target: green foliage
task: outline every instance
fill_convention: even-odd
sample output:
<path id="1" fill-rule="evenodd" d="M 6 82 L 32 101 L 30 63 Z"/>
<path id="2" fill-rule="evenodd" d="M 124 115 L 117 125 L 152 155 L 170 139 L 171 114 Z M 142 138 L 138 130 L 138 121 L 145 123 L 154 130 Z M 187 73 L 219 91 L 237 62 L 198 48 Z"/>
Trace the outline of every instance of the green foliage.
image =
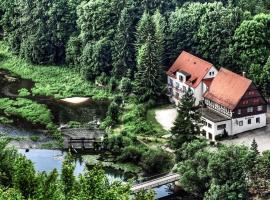
<path id="1" fill-rule="evenodd" d="M 168 20 L 169 30 L 169 35 L 168 39 L 167 50 L 171 53 L 167 53 L 170 59 L 170 62 L 174 62 L 177 57 L 182 50 L 190 51 L 191 52 L 195 52 L 198 46 L 197 42 L 196 33 L 198 32 L 200 19 L 206 11 L 207 5 L 199 3 L 190 3 L 192 4 L 187 4 L 179 8 L 172 12 Z"/>
<path id="2" fill-rule="evenodd" d="M 174 164 L 174 160 L 173 156 L 169 153 L 163 150 L 159 149 L 149 149 L 149 150 L 145 152 L 142 156 L 141 164 L 143 169 L 150 174 L 157 174 L 166 172 L 170 171 Z"/>
<path id="3" fill-rule="evenodd" d="M 69 37 L 75 28 L 75 18 L 71 14 L 70 8 L 68 5 L 68 0 L 59 0 L 42 2 L 42 1 L 35 0 L 30 2 L 21 1 L 13 1 L 12 6 L 16 10 L 9 9 L 8 7 L 4 7 L 4 11 L 5 13 L 2 22 L 5 34 L 13 51 L 34 63 L 42 64 L 55 63 L 62 63 L 65 58 L 65 46 Z M 22 18 L 24 20 L 17 21 Z"/>
<path id="4" fill-rule="evenodd" d="M 231 48 L 232 55 L 234 60 L 240 69 L 237 70 L 248 72 L 250 71 L 250 67 L 252 64 L 256 66 L 259 65 L 261 69 L 265 64 L 269 56 L 270 52 L 269 45 L 270 47 L 269 41 L 270 33 L 269 29 L 270 19 L 270 15 L 262 14 L 253 17 L 253 19 L 242 22 L 240 26 L 236 30 L 234 36 L 234 42 Z M 257 76 L 253 73 L 249 73 L 250 77 Z"/>
<path id="5" fill-rule="evenodd" d="M 75 180 L 74 171 L 75 167 L 75 163 L 73 158 L 71 154 L 69 153 L 68 153 L 63 163 L 61 176 L 61 180 L 63 185 L 63 189 L 65 196 L 66 199 L 72 199 L 72 196 L 74 192 L 74 188 L 76 183 Z"/>
<path id="6" fill-rule="evenodd" d="M 229 66 L 231 61 L 228 61 L 229 51 L 229 45 L 232 44 L 233 36 L 235 31 L 243 20 L 243 14 L 242 10 L 237 7 L 225 7 L 220 3 L 213 3 L 208 6 L 205 12 L 201 18 L 199 28 L 197 35 L 198 44 L 197 53 L 201 55 L 206 59 L 212 61 L 217 66 Z"/>
<path id="7" fill-rule="evenodd" d="M 13 163 L 14 164 L 13 166 L 12 181 L 14 188 L 21 192 L 22 195 L 26 198 L 30 197 L 33 195 L 36 188 L 35 172 L 34 167 L 31 161 L 27 160 L 24 156 L 18 156 Z"/>
<path id="8" fill-rule="evenodd" d="M 83 68 L 85 75 L 88 80 L 94 80 L 97 76 L 101 75 L 102 72 L 108 75 L 110 73 L 111 67 L 111 55 L 110 53 L 111 45 L 108 39 L 107 38 L 103 38 L 95 43 L 87 43 L 87 44 L 83 51 L 82 56 L 82 62 Z"/>
<path id="9" fill-rule="evenodd" d="M 41 137 L 37 136 L 34 135 L 29 138 L 34 142 L 37 142 L 40 138 Z"/>
<path id="10" fill-rule="evenodd" d="M 128 183 L 124 185 L 118 182 L 110 183 L 104 171 L 100 167 L 96 167 L 90 171 L 86 171 L 84 175 L 80 175 L 79 179 L 75 179 L 73 174 L 74 170 L 74 161 L 70 154 L 65 159 L 63 163 L 62 173 L 60 177 L 59 176 L 56 170 L 55 170 L 48 174 L 44 172 L 40 173 L 35 173 L 33 164 L 23 156 L 19 155 L 15 150 L 6 148 L 7 142 L 0 139 L 0 199 L 15 200 L 31 199 L 36 200 L 64 200 L 68 199 L 77 200 L 85 199 L 98 200 L 98 199 L 103 200 L 105 199 L 116 200 L 142 199 L 153 200 L 153 196 L 152 193 L 142 193 L 133 197 L 130 196 L 130 188 Z"/>
<path id="11" fill-rule="evenodd" d="M 183 96 L 178 106 L 178 115 L 175 122 L 173 127 L 171 130 L 172 136 L 173 134 L 172 146 L 175 148 L 179 148 L 183 145 L 182 144 L 188 141 L 191 141 L 195 136 L 200 134 L 200 128 L 199 124 L 200 120 L 200 113 L 197 106 L 196 108 L 195 105 L 195 99 L 191 90 L 189 89 Z"/>
<path id="12" fill-rule="evenodd" d="M 117 27 L 116 33 L 114 37 L 113 46 L 113 53 L 112 57 L 113 63 L 112 62 L 113 68 L 113 75 L 119 78 L 127 75 L 128 70 L 130 70 L 134 71 L 135 69 L 136 64 L 135 57 L 135 46 L 134 48 L 135 40 L 135 33 L 134 35 L 135 29 L 135 9 L 136 8 L 133 7 L 129 8 L 125 8 L 122 10 L 120 18 Z"/>
<path id="13" fill-rule="evenodd" d="M 135 163 L 135 164 L 140 162 L 143 154 L 145 150 L 140 147 L 132 146 L 127 146 L 129 147 L 125 147 L 122 151 L 121 154 L 118 158 L 119 161 L 124 162 L 128 162 Z"/>
<path id="14" fill-rule="evenodd" d="M 19 96 L 22 97 L 26 97 L 30 95 L 30 92 L 25 88 L 23 88 L 19 90 Z"/>
<path id="15" fill-rule="evenodd" d="M 91 96 L 95 99 L 103 99 L 113 96 L 107 89 L 98 88 L 93 84 L 85 81 L 85 79 L 76 71 L 72 69 L 58 66 L 52 66 L 40 67 L 28 63 L 24 60 L 10 54 L 7 47 L 6 43 L 0 41 L 0 54 L 6 55 L 7 58 L 8 59 L 0 63 L 2 68 L 8 69 L 12 72 L 19 75 L 25 79 L 30 79 L 34 81 L 35 85 L 31 92 L 34 95 L 49 96 L 53 96 L 58 99 L 73 96 Z"/>
<path id="16" fill-rule="evenodd" d="M 118 87 L 120 87 L 120 91 L 125 94 L 127 94 L 131 93 L 132 89 L 132 84 L 130 79 L 125 77 L 123 78 L 122 78 L 120 82 L 120 86 Z"/>
<path id="17" fill-rule="evenodd" d="M 53 116 L 51 112 L 46 106 L 27 99 L 19 98 L 15 99 L 17 100 L 13 100 L 6 98 L 0 98 L 0 110 L 6 114 L 4 115 L 10 116 L 19 117 L 24 119 L 34 125 L 41 125 L 52 131 L 53 135 L 57 133 L 55 125 L 53 123 Z"/>
<path id="18" fill-rule="evenodd" d="M 106 118 L 103 123 L 103 127 L 107 127 L 114 126 L 119 122 L 120 106 L 116 103 L 113 101 L 110 105 L 107 112 Z"/>

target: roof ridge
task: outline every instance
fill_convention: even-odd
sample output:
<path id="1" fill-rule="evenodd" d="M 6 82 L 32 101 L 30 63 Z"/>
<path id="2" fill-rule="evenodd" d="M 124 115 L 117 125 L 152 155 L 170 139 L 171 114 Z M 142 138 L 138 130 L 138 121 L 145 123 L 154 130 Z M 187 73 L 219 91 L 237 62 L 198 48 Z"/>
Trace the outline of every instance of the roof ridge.
<path id="1" fill-rule="evenodd" d="M 181 52 L 189 55 L 204 62 L 208 64 L 212 64 L 210 65 L 214 66 L 211 62 L 207 61 L 202 58 L 198 56 L 188 52 L 184 50 Z"/>

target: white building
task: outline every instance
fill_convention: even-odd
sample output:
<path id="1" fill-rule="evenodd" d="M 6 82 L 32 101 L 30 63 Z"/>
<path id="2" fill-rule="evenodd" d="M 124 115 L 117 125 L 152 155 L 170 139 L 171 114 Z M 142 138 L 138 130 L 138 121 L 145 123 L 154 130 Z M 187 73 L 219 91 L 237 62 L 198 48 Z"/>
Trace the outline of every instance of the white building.
<path id="1" fill-rule="evenodd" d="M 206 107 L 202 109 L 202 120 L 204 125 L 202 128 L 203 134 L 207 139 L 214 140 L 216 136 L 222 134 L 226 131 L 229 136 L 241 133 L 246 131 L 264 127 L 266 124 L 267 103 L 263 97 L 252 82 L 252 81 L 244 77 L 223 68 L 221 68 L 219 72 L 212 82 L 208 90 L 204 95 L 204 100 Z"/>
<path id="2" fill-rule="evenodd" d="M 207 90 L 211 83 L 213 79 L 217 74 L 217 69 L 210 63 L 195 56 L 183 51 L 172 66 L 167 72 L 168 78 L 168 94 L 172 103 L 178 104 L 183 94 L 190 88 L 193 93 L 196 100 L 196 106 L 203 100 L 203 95 Z"/>

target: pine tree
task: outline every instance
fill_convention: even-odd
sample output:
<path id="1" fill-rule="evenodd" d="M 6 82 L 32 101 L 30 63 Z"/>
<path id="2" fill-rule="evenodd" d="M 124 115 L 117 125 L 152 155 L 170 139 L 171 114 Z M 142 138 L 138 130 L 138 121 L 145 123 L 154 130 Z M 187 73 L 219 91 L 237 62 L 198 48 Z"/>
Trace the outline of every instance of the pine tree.
<path id="1" fill-rule="evenodd" d="M 146 12 L 145 11 L 139 22 L 137 27 L 136 36 L 136 48 L 138 49 L 145 43 L 149 36 L 149 35 L 153 35 L 155 31 L 155 27 L 153 22 L 152 19 L 151 15 Z"/>
<path id="2" fill-rule="evenodd" d="M 165 53 L 165 33 L 166 23 L 165 19 L 161 14 L 159 10 L 157 10 L 153 16 L 153 20 L 155 28 L 155 38 L 157 45 L 158 49 L 157 50 L 157 56 L 160 58 L 162 66 L 163 69 L 166 70 L 164 66 L 165 56 L 164 57 Z"/>
<path id="3" fill-rule="evenodd" d="M 258 156 L 260 152 L 258 150 L 258 145 L 255 139 L 255 137 L 252 142 L 251 147 L 250 149 L 256 153 Z"/>
<path id="4" fill-rule="evenodd" d="M 200 121 L 200 113 L 197 107 L 193 106 L 195 105 L 195 98 L 194 98 L 191 90 L 189 89 L 183 96 L 178 106 L 178 115 L 173 127 L 171 130 L 172 136 L 173 134 L 172 146 L 175 148 L 180 148 L 184 142 L 189 142 L 197 136 L 195 135 L 199 135 L 200 131 L 199 123 Z"/>
<path id="5" fill-rule="evenodd" d="M 145 44 L 144 44 L 139 48 L 137 57 L 137 61 L 138 71 L 135 76 L 135 93 L 139 96 L 139 100 L 142 101 L 146 101 L 152 99 L 156 99 L 158 95 L 159 96 L 160 96 L 162 89 L 162 77 L 161 62 L 159 57 L 158 56 L 158 52 L 156 42 L 152 36 L 149 36 Z"/>
<path id="6" fill-rule="evenodd" d="M 118 24 L 117 27 L 116 33 L 113 44 L 113 75 L 119 78 L 127 74 L 128 69 L 132 69 L 130 70 L 134 72 L 136 64 L 135 59 L 135 45 L 134 47 L 135 39 L 134 17 L 133 14 L 134 8 L 124 8 L 121 13 L 121 16 Z"/>

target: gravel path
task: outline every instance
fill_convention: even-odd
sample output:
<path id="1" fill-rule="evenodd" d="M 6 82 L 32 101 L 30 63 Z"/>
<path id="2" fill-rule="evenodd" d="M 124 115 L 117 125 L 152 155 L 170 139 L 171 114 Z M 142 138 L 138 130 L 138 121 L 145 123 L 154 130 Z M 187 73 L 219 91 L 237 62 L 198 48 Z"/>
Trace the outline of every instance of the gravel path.
<path id="1" fill-rule="evenodd" d="M 172 107 L 168 108 L 160 109 L 156 110 L 155 115 L 156 120 L 160 123 L 165 130 L 169 131 L 173 126 L 173 124 L 177 116 L 177 112 L 176 108 L 173 108 Z"/>

